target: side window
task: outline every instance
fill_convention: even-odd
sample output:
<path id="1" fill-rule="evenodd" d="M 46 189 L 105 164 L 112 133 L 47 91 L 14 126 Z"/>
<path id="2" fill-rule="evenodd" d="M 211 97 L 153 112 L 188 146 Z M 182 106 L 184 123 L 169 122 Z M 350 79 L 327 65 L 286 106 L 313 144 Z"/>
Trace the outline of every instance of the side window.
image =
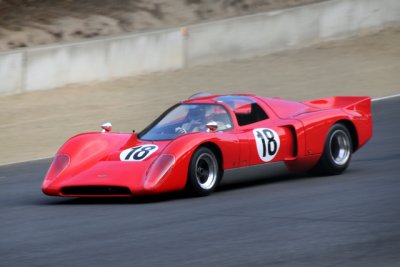
<path id="1" fill-rule="evenodd" d="M 267 119 L 268 117 L 264 110 L 252 99 L 245 96 L 237 95 L 233 95 L 229 96 L 223 96 L 216 98 L 217 101 L 222 102 L 229 106 L 233 111 L 237 119 L 239 126 L 243 126 Z"/>
<path id="2" fill-rule="evenodd" d="M 235 114 L 239 125 L 242 126 L 250 124 L 267 119 L 269 119 L 267 115 L 264 111 L 258 104 L 253 102 L 239 108 L 235 111 Z"/>

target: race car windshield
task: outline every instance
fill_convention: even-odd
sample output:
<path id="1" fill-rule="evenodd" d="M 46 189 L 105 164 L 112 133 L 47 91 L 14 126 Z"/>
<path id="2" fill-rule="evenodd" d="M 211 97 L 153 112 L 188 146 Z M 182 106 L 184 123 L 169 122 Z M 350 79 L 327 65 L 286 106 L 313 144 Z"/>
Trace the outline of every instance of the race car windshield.
<path id="1" fill-rule="evenodd" d="M 171 108 L 164 113 L 155 121 L 139 134 L 139 138 L 143 140 L 171 140 L 181 135 L 196 132 L 207 132 L 207 123 L 216 122 L 218 131 L 223 131 L 232 128 L 232 121 L 230 116 L 226 109 L 222 105 L 214 104 L 180 104 Z"/>

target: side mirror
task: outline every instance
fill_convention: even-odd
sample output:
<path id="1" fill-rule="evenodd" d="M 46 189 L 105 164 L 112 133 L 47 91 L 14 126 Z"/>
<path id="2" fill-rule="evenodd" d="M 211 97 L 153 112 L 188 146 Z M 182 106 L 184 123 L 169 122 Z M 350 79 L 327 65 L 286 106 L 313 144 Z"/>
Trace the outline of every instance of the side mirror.
<path id="1" fill-rule="evenodd" d="M 208 130 L 208 132 L 216 132 L 218 128 L 218 126 L 217 122 L 213 121 L 211 121 L 207 123 L 206 126 Z"/>
<path id="2" fill-rule="evenodd" d="M 101 126 L 102 130 L 102 133 L 110 132 L 112 129 L 112 124 L 110 122 L 106 122 L 107 123 L 103 123 Z"/>

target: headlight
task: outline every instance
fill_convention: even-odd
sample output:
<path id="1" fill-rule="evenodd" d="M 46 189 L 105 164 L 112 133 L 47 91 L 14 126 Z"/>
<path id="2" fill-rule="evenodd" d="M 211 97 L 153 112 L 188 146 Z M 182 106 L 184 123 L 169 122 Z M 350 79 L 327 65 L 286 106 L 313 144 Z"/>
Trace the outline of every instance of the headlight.
<path id="1" fill-rule="evenodd" d="M 155 187 L 162 179 L 168 172 L 175 163 L 175 158 L 173 155 L 167 154 L 163 154 L 158 157 L 150 167 L 146 174 L 144 182 L 144 188 L 147 189 L 151 189 Z"/>
<path id="2" fill-rule="evenodd" d="M 70 159 L 69 155 L 65 154 L 58 154 L 60 155 L 56 155 L 47 173 L 45 180 L 51 180 L 57 177 L 68 165 L 70 161 Z"/>

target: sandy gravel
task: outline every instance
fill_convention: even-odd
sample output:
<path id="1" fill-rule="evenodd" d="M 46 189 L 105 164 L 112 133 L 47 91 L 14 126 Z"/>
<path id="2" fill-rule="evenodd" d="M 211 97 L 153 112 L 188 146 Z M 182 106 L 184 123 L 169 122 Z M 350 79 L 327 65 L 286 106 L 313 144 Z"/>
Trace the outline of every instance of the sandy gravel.
<path id="1" fill-rule="evenodd" d="M 100 36 L 108 36 L 122 33 L 144 31 L 181 26 L 201 22 L 286 8 L 317 2 L 325 0 L 167 0 L 59 0 L 0 0 L 0 51 L 17 48 L 55 43 L 75 41 Z"/>
<path id="2" fill-rule="evenodd" d="M 114 131 L 129 131 L 133 129 L 140 130 L 170 105 L 198 91 L 206 91 L 218 93 L 231 93 L 235 92 L 260 94 L 266 96 L 279 96 L 291 99 L 301 100 L 333 95 L 369 95 L 376 97 L 400 93 L 400 28 L 392 28 L 375 34 L 357 37 L 341 41 L 330 42 L 299 50 L 294 50 L 252 59 L 199 67 L 172 72 L 120 79 L 109 82 L 66 87 L 60 89 L 0 97 L 0 145 L 0 164 L 52 156 L 63 142 L 76 133 L 87 131 L 98 131 L 102 121 L 112 121 Z"/>

